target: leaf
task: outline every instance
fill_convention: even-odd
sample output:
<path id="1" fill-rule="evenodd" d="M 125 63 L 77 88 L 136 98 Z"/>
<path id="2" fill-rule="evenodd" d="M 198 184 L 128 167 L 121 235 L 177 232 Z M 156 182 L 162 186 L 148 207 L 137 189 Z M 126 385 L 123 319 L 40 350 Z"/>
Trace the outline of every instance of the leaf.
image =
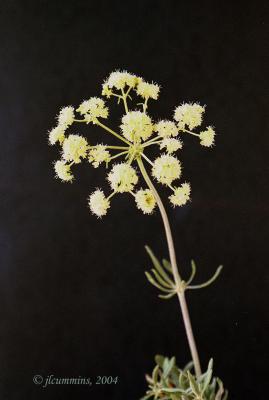
<path id="1" fill-rule="evenodd" d="M 158 365 L 162 368 L 163 367 L 163 363 L 165 359 L 165 357 L 161 355 L 156 355 L 155 357 L 155 361 L 157 365 Z"/>
<path id="2" fill-rule="evenodd" d="M 221 380 L 217 378 L 217 382 L 219 386 L 219 388 L 216 394 L 215 399 L 216 400 L 221 400 L 222 395 L 224 392 L 223 384 Z"/>
<path id="3" fill-rule="evenodd" d="M 200 396 L 200 392 L 199 387 L 194 377 L 189 371 L 188 369 L 187 373 L 189 380 L 190 386 L 193 392 L 196 396 Z"/>
<path id="4" fill-rule="evenodd" d="M 151 270 L 152 272 L 159 283 L 165 287 L 171 289 L 173 289 L 172 285 L 171 285 L 160 276 L 156 270 L 152 269 Z"/>
<path id="5" fill-rule="evenodd" d="M 179 388 L 164 388 L 161 390 L 165 393 L 177 393 L 186 394 L 188 393 L 184 390 Z"/>
<path id="6" fill-rule="evenodd" d="M 168 299 L 172 298 L 176 293 L 177 292 L 172 292 L 172 293 L 165 295 L 161 295 L 159 294 L 158 296 L 159 298 L 167 300 Z"/>
<path id="7" fill-rule="evenodd" d="M 163 378 L 166 379 L 171 371 L 175 364 L 175 357 L 173 357 L 169 360 L 168 358 L 165 358 L 163 365 Z"/>
<path id="8" fill-rule="evenodd" d="M 161 275 L 166 281 L 172 285 L 174 285 L 174 283 L 167 274 L 162 267 L 156 256 L 155 256 L 153 252 L 150 248 L 149 246 L 145 246 L 145 248 L 150 257 L 155 268 Z"/>
<path id="9" fill-rule="evenodd" d="M 153 371 L 152 376 L 152 377 L 154 384 L 156 384 L 158 380 L 159 367 L 160 366 L 156 365 Z"/>
<path id="10" fill-rule="evenodd" d="M 202 395 L 204 394 L 207 388 L 208 387 L 212 377 L 213 359 L 211 358 L 209 362 L 207 371 L 205 375 L 204 382 L 202 384 Z"/>
<path id="11" fill-rule="evenodd" d="M 145 270 L 145 274 L 148 280 L 152 285 L 156 287 L 162 291 L 167 293 L 171 293 L 171 290 L 169 290 L 164 288 L 156 282 L 150 274 L 146 271 Z"/>
<path id="12" fill-rule="evenodd" d="M 187 289 L 198 289 L 203 288 L 208 286 L 215 281 L 220 274 L 221 271 L 223 267 L 222 265 L 218 267 L 214 275 L 209 280 L 202 284 L 196 285 L 187 286 L 186 290 Z"/>
<path id="13" fill-rule="evenodd" d="M 171 263 L 167 260 L 166 259 L 162 259 L 162 263 L 164 267 L 167 271 L 171 273 L 172 271 Z"/>
<path id="14" fill-rule="evenodd" d="M 186 281 L 186 285 L 189 285 L 192 281 L 196 273 L 196 265 L 194 261 L 195 260 L 191 260 L 191 265 L 192 271 L 190 276 L 187 282 Z"/>

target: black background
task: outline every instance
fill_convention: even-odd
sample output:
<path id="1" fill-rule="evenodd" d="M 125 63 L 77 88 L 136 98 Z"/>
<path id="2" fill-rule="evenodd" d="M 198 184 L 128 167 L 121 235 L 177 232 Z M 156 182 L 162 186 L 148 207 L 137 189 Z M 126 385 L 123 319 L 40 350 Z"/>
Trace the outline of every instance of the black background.
<path id="1" fill-rule="evenodd" d="M 178 363 L 183 366 L 190 358 L 177 301 L 163 302 L 157 298 L 157 291 L 146 282 L 143 270 L 150 266 L 143 245 L 149 243 L 160 257 L 168 255 L 160 217 L 157 213 L 150 217 L 141 215 L 128 195 L 116 196 L 107 217 L 100 221 L 91 216 L 87 207 L 87 197 L 98 185 L 107 189 L 104 169 L 89 168 L 86 163 L 76 168 L 74 184 L 63 184 L 54 179 L 52 164 L 58 157 L 58 149 L 48 147 L 46 133 L 53 125 L 60 107 L 71 104 L 76 106 L 85 98 L 100 95 L 101 82 L 113 69 L 122 68 L 162 85 L 160 100 L 149 104 L 152 117 L 171 118 L 173 109 L 183 101 L 199 101 L 206 106 L 206 124 L 214 124 L 218 134 L 214 150 L 202 148 L 194 138 L 187 136 L 181 157 L 184 167 L 184 178 L 192 183 L 192 203 L 179 209 L 168 208 L 183 276 L 190 272 L 190 259 L 194 257 L 198 266 L 197 282 L 208 278 L 221 262 L 225 266 L 222 275 L 212 287 L 187 295 L 204 369 L 210 357 L 214 357 L 215 373 L 221 377 L 230 391 L 230 399 L 266 399 L 268 314 L 268 277 L 266 232 L 268 219 L 268 204 L 265 197 L 267 167 L 268 123 L 265 86 L 268 80 L 266 72 L 266 2 L 199 2 L 174 1 L 99 2 L 87 1 L 1 1 L 0 14 L 1 44 L 0 48 L 1 150 L 1 257 L 0 300 L 1 354 L 0 391 L 2 400 L 37 399 L 138 399 L 145 390 L 144 373 L 152 370 L 154 354 L 176 355 Z M 35 374 L 63 377 L 108 375 L 119 376 L 119 384 L 111 386 L 51 386 L 43 390 L 31 381 Z M 80 132 L 105 143 L 104 133 L 89 125 L 86 130 L 76 126 L 74 133 Z M 111 125 L 117 125 L 120 115 L 118 109 L 111 105 Z M 168 193 L 161 188 L 163 199 Z"/>

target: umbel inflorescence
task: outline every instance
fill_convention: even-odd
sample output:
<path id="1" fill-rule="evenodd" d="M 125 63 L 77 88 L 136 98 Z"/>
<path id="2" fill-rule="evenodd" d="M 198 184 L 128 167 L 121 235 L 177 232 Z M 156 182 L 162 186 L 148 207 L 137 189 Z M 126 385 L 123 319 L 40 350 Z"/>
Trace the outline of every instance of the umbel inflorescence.
<path id="1" fill-rule="evenodd" d="M 183 103 L 174 109 L 173 119 L 155 121 L 148 115 L 148 103 L 150 99 L 157 100 L 159 95 L 160 86 L 154 83 L 149 83 L 137 76 L 124 71 L 115 71 L 106 79 L 102 86 L 102 96 L 107 99 L 114 98 L 123 103 L 124 111 L 117 133 L 102 121 L 109 117 L 108 107 L 102 98 L 94 97 L 84 101 L 75 109 L 72 105 L 62 108 L 57 118 L 58 124 L 49 133 L 49 141 L 51 145 L 59 144 L 61 148 L 61 159 L 55 162 L 54 166 L 56 177 L 65 182 L 72 182 L 74 178 L 72 170 L 75 164 L 79 164 L 84 160 L 95 168 L 104 165 L 108 169 L 107 180 L 110 186 L 110 193 L 106 195 L 101 189 L 96 189 L 89 197 L 89 205 L 91 212 L 99 217 L 106 215 L 111 203 L 112 197 L 117 194 L 127 192 L 133 196 L 137 206 L 144 214 L 150 214 L 155 209 L 156 199 L 153 192 L 148 187 L 144 188 L 139 187 L 139 172 L 145 177 L 144 161 L 149 164 L 153 178 L 159 183 L 166 186 L 170 191 L 169 199 L 173 206 L 183 206 L 190 198 L 190 184 L 185 182 L 180 184 L 176 183 L 182 176 L 182 165 L 176 154 L 183 148 L 182 138 L 187 133 L 197 138 L 202 146 L 210 147 L 214 144 L 215 132 L 211 125 L 199 132 L 192 131 L 202 124 L 205 107 L 197 103 Z M 77 123 L 92 124 L 101 128 L 107 133 L 117 138 L 119 144 L 113 146 L 100 143 L 95 144 L 81 135 L 67 132 Z M 155 160 L 151 160 L 146 153 L 151 146 L 156 146 L 160 153 Z M 142 99 L 138 102 L 134 102 L 134 94 Z"/>

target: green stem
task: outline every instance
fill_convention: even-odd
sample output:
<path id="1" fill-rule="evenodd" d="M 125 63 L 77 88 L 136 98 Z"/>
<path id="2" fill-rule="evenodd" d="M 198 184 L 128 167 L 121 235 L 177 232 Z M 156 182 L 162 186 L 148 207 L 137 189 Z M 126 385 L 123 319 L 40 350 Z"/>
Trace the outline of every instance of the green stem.
<path id="1" fill-rule="evenodd" d="M 189 313 L 186 301 L 185 294 L 185 289 L 184 282 L 181 278 L 178 269 L 172 234 L 167 214 L 161 199 L 150 178 L 145 168 L 141 158 L 137 158 L 137 162 L 143 176 L 149 188 L 152 192 L 155 198 L 161 214 L 165 230 L 171 264 L 173 276 L 177 287 L 177 294 L 179 301 L 183 318 L 184 324 L 189 345 L 194 365 L 195 371 L 197 377 L 201 375 L 201 370 L 198 352 L 197 349 L 194 337 Z"/>
<path id="2" fill-rule="evenodd" d="M 127 114 L 129 110 L 128 111 L 127 99 L 126 101 L 127 96 L 126 93 L 124 93 L 123 89 L 121 89 L 122 95 L 122 99 L 123 101 L 126 114 Z"/>
<path id="3" fill-rule="evenodd" d="M 103 124 L 98 120 L 97 120 L 96 124 L 103 128 L 103 129 L 107 131 L 119 139 L 124 142 L 128 145 L 132 144 L 131 143 L 123 137 L 105 125 Z"/>

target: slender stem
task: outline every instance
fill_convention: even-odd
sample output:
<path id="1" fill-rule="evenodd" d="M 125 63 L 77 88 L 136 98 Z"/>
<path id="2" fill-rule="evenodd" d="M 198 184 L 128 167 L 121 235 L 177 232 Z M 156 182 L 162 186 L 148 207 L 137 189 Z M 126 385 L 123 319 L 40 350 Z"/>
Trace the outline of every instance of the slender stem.
<path id="1" fill-rule="evenodd" d="M 127 114 L 129 110 L 128 111 L 127 99 L 126 101 L 127 96 L 126 93 L 124 93 L 123 89 L 121 89 L 122 95 L 122 99 L 123 101 L 126 114 Z"/>
<path id="2" fill-rule="evenodd" d="M 154 165 L 150 159 L 144 154 L 143 153 L 141 154 L 144 159 L 152 166 Z"/>
<path id="3" fill-rule="evenodd" d="M 200 135 L 194 132 L 184 129 L 183 132 L 185 132 L 195 136 L 199 137 Z"/>
<path id="4" fill-rule="evenodd" d="M 111 157 L 110 157 L 109 161 L 110 161 L 116 158 L 128 153 L 128 151 L 124 151 L 122 152 L 121 152 Z"/>
<path id="5" fill-rule="evenodd" d="M 174 246 L 173 239 L 169 222 L 167 214 L 161 199 L 150 178 L 145 168 L 141 158 L 138 158 L 137 161 L 142 174 L 148 186 L 152 192 L 155 198 L 159 208 L 162 218 L 165 230 L 169 252 L 173 276 L 177 287 L 177 293 L 180 305 L 188 341 L 192 357 L 194 364 L 195 372 L 197 377 L 201 375 L 201 370 L 198 352 L 197 349 L 194 337 L 189 313 L 185 297 L 185 291 L 184 282 L 181 278 L 178 270 L 176 256 Z"/>
<path id="6" fill-rule="evenodd" d="M 107 131 L 122 141 L 129 145 L 131 144 L 130 142 L 120 135 L 105 125 L 103 124 L 98 120 L 97 120 L 96 124 L 103 128 L 103 129 Z"/>

